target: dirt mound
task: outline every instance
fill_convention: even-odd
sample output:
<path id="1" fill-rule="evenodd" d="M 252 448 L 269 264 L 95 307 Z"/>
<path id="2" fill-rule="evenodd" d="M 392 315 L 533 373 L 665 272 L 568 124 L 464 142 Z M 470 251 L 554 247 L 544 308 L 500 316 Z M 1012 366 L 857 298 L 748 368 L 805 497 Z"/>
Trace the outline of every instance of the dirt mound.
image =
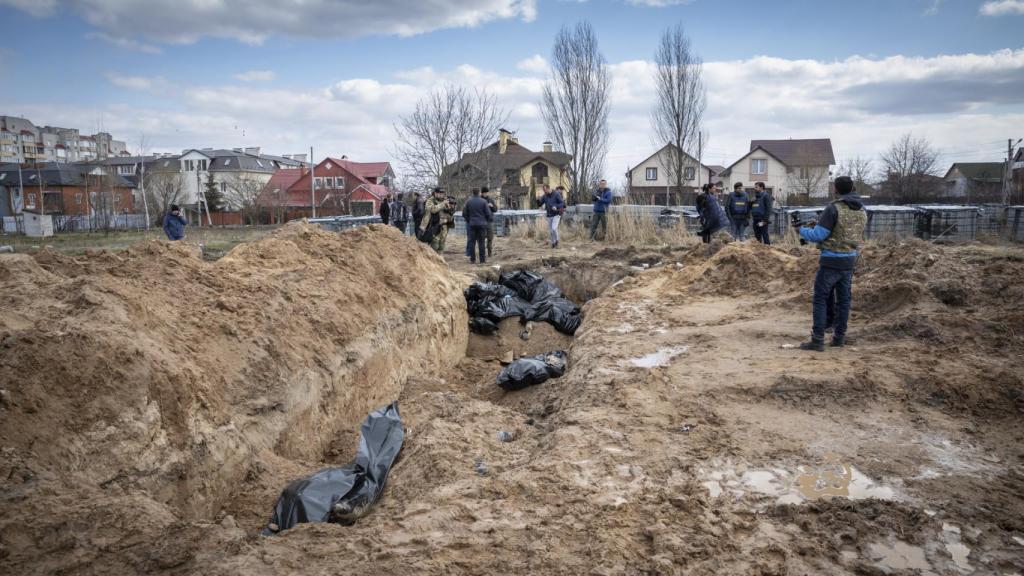
<path id="1" fill-rule="evenodd" d="M 741 243 L 734 242 L 726 245 L 709 257 L 707 247 L 702 245 L 691 249 L 682 255 L 680 266 L 668 266 L 664 268 L 671 277 L 664 279 L 663 288 L 668 291 L 695 294 L 710 294 L 737 295 L 747 293 L 769 293 L 781 291 L 789 280 L 794 279 L 806 266 L 802 265 L 801 257 L 795 256 L 777 248 L 753 242 Z"/>
<path id="2" fill-rule="evenodd" d="M 52 254 L 0 256 L 0 286 L 7 302 L 0 323 L 4 400 L 0 408 L 0 444 L 4 451 L 7 507 L 0 523 L 1 561 L 21 572 L 71 569 L 81 561 L 97 570 L 151 567 L 128 551 L 139 545 L 132 533 L 161 531 L 182 520 L 200 522 L 214 518 L 247 476 L 273 465 L 267 454 L 316 462 L 338 437 L 348 441 L 368 411 L 396 398 L 410 374 L 431 374 L 458 361 L 465 347 L 467 321 L 459 284 L 442 261 L 427 248 L 387 227 L 372 226 L 335 235 L 306 224 L 294 223 L 259 241 L 239 246 L 217 262 L 203 262 L 195 249 L 183 243 L 145 242 L 120 254 L 100 253 L 74 258 Z M 92 528 L 112 521 L 119 529 L 108 533 Z"/>

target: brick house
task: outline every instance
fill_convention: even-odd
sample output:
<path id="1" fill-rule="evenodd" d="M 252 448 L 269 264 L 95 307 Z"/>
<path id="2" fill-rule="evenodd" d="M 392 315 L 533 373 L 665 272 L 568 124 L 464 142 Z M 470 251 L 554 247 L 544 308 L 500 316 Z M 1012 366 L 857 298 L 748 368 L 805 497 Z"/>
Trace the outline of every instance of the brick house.
<path id="1" fill-rule="evenodd" d="M 29 167 L 22 167 L 19 174 L 18 166 L 13 164 L 0 166 L 0 199 L 3 205 L 0 214 L 15 215 L 25 211 L 55 215 L 76 216 L 95 215 L 100 212 L 115 214 L 135 212 L 134 186 L 122 176 L 100 166 L 79 164 L 47 163 Z"/>
<path id="2" fill-rule="evenodd" d="M 278 215 L 277 220 L 310 215 L 315 201 L 317 215 L 372 215 L 379 212 L 380 204 L 388 194 L 395 176 L 389 162 L 360 163 L 346 159 L 326 158 L 314 167 L 313 176 L 316 192 L 315 200 L 311 192 L 311 172 L 304 168 L 297 170 L 278 170 L 271 176 L 260 197 L 260 206 Z"/>

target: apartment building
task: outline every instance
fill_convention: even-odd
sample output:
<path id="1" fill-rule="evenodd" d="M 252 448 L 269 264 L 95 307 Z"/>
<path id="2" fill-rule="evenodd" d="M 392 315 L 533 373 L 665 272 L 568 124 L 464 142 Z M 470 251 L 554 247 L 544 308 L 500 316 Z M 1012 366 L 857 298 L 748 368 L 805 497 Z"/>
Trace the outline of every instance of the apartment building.
<path id="1" fill-rule="evenodd" d="M 0 116 L 0 163 L 32 164 L 45 162 L 66 163 L 100 160 L 125 154 L 127 146 L 124 141 L 115 140 L 111 134 L 102 132 L 91 135 L 82 135 L 78 129 L 49 126 L 37 127 L 28 119 L 10 116 Z"/>

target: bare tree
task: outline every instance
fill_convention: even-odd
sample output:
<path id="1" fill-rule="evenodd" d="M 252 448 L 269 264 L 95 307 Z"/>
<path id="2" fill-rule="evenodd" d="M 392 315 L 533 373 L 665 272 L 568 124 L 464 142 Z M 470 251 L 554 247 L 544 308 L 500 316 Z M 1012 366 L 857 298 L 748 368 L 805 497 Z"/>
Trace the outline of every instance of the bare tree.
<path id="1" fill-rule="evenodd" d="M 106 234 L 116 226 L 116 218 L 118 213 L 127 207 L 121 205 L 120 196 L 117 191 L 118 177 L 107 167 L 99 167 L 87 176 L 89 184 L 89 206 L 94 229 L 104 230 Z"/>
<path id="2" fill-rule="evenodd" d="M 814 196 L 827 196 L 828 192 L 828 169 L 817 166 L 798 166 L 792 168 L 787 177 L 787 188 L 794 193 L 808 199 Z"/>
<path id="3" fill-rule="evenodd" d="M 864 158 L 860 156 L 847 159 L 838 166 L 838 175 L 842 175 L 849 176 L 854 182 L 855 186 L 867 184 L 870 185 L 874 180 L 875 168 L 873 162 L 870 158 Z"/>
<path id="4" fill-rule="evenodd" d="M 397 135 L 398 143 L 395 155 L 404 166 L 408 174 L 420 181 L 436 182 L 440 186 L 451 187 L 463 172 L 465 154 L 479 150 L 485 147 L 509 118 L 509 112 L 498 105 L 496 97 L 483 90 L 473 90 L 460 86 L 446 85 L 418 102 L 412 114 L 400 118 L 394 126 Z"/>
<path id="5" fill-rule="evenodd" d="M 240 172 L 233 175 L 228 179 L 226 190 L 223 195 L 226 205 L 243 213 L 243 217 L 251 224 L 259 224 L 259 211 L 261 203 L 261 195 L 266 185 L 266 179 L 251 173 Z"/>
<path id="6" fill-rule="evenodd" d="M 604 166 L 608 143 L 608 120 L 610 105 L 610 76 L 605 58 L 599 51 L 595 32 L 588 22 L 580 22 L 573 28 L 564 25 L 556 37 L 552 52 L 551 77 L 542 90 L 541 112 L 551 138 L 560 150 L 572 155 L 570 203 L 578 203 L 584 190 L 598 178 Z"/>
<path id="7" fill-rule="evenodd" d="M 931 198 L 939 192 L 932 180 L 938 173 L 937 161 L 938 153 L 924 137 L 915 138 L 911 133 L 906 133 L 895 140 L 886 151 L 881 154 L 881 160 L 886 173 L 885 186 L 893 201 L 914 202 Z"/>
<path id="8" fill-rule="evenodd" d="M 699 168 L 687 158 L 701 155 L 696 150 L 706 103 L 706 91 L 702 76 L 702 61 L 694 52 L 681 23 L 663 32 L 655 57 L 656 69 L 655 73 L 657 100 L 652 112 L 652 122 L 654 131 L 661 143 L 669 144 L 668 153 L 665 157 L 667 177 L 676 190 L 671 196 L 682 193 L 686 178 L 686 168 L 693 168 L 694 176 Z M 670 197 L 669 204 L 676 203 Z"/>
<path id="9" fill-rule="evenodd" d="M 185 186 L 183 176 L 179 171 L 146 171 L 142 177 L 144 181 L 145 192 L 148 197 L 147 201 L 153 210 L 153 215 L 155 222 L 159 223 L 168 211 L 171 205 L 180 203 L 185 196 Z"/>

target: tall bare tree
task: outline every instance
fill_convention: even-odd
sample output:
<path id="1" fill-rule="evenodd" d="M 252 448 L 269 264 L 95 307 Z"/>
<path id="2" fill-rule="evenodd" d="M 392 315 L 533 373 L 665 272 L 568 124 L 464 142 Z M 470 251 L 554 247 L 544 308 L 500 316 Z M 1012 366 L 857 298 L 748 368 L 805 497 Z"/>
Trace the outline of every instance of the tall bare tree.
<path id="1" fill-rule="evenodd" d="M 598 179 L 603 168 L 608 146 L 608 121 L 610 106 L 610 76 L 605 58 L 600 53 L 595 32 L 588 22 L 580 22 L 575 27 L 563 26 L 557 36 L 552 50 L 551 77 L 543 87 L 541 111 L 548 131 L 553 141 L 560 150 L 572 155 L 570 203 L 579 203 L 584 191 Z"/>
<path id="2" fill-rule="evenodd" d="M 838 175 L 843 176 L 849 176 L 854 182 L 855 186 L 866 184 L 871 185 L 874 179 L 875 173 L 874 163 L 871 158 L 866 158 L 859 156 L 844 160 L 838 167 Z"/>
<path id="3" fill-rule="evenodd" d="M 895 140 L 886 151 L 881 154 L 881 160 L 886 173 L 885 186 L 893 201 L 902 202 L 915 202 L 928 199 L 940 193 L 942 189 L 937 189 L 931 178 L 938 175 L 939 170 L 937 165 L 938 153 L 924 136 L 915 138 L 909 131 Z"/>
<path id="4" fill-rule="evenodd" d="M 223 197 L 226 206 L 239 210 L 243 213 L 243 217 L 251 224 L 259 224 L 259 212 L 261 204 L 261 195 L 266 185 L 266 179 L 251 173 L 239 172 L 229 177 Z"/>
<path id="5" fill-rule="evenodd" d="M 682 25 L 678 24 L 663 32 L 655 57 L 656 68 L 655 73 L 657 100 L 652 111 L 652 125 L 660 144 L 666 143 L 670 145 L 665 157 L 667 178 L 675 190 L 672 195 L 681 194 L 686 181 L 686 168 L 693 168 L 695 175 L 699 168 L 687 156 L 697 158 L 701 154 L 696 150 L 706 104 L 706 91 L 702 75 L 702 61 L 694 51 Z M 668 203 L 676 203 L 671 198 Z"/>
<path id="6" fill-rule="evenodd" d="M 812 196 L 827 196 L 828 192 L 828 169 L 817 166 L 796 166 L 788 173 L 787 180 L 787 188 L 794 193 L 809 200 Z"/>
<path id="7" fill-rule="evenodd" d="M 184 177 L 179 171 L 163 171 L 153 170 L 154 166 L 150 166 L 142 177 L 146 180 L 144 186 L 148 204 L 152 211 L 151 216 L 157 224 L 161 222 L 171 205 L 180 203 L 186 197 Z"/>
<path id="8" fill-rule="evenodd" d="M 464 155 L 478 150 L 486 146 L 508 120 L 510 112 L 498 105 L 496 97 L 482 89 L 476 90 L 454 85 L 447 85 L 420 100 L 410 115 L 401 117 L 394 126 L 398 142 L 395 156 L 404 166 L 405 172 L 420 182 L 436 182 L 439 186 L 452 187 L 463 171 Z"/>

